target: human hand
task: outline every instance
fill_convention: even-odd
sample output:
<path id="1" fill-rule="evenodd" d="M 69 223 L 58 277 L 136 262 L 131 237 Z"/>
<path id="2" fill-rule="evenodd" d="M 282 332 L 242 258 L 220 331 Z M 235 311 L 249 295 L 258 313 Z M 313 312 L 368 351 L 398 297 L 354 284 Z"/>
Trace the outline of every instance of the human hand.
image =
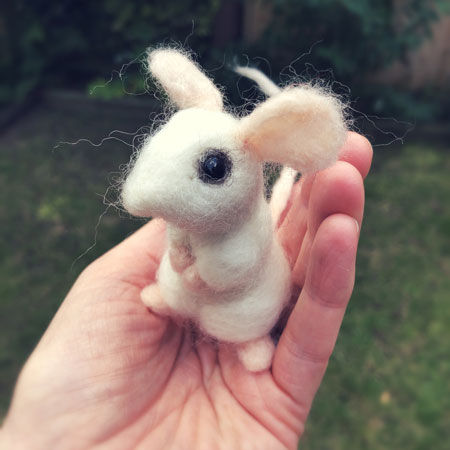
<path id="1" fill-rule="evenodd" d="M 313 400 L 326 369 L 353 286 L 356 250 L 364 203 L 363 178 L 369 170 L 372 152 L 367 140 L 351 132 L 337 164 L 311 177 L 307 177 L 295 186 L 278 232 L 293 267 L 293 279 L 300 295 L 279 340 L 271 370 L 254 374 L 245 370 L 229 346 L 202 339 L 193 339 L 190 331 L 148 310 L 140 300 L 140 292 L 155 276 L 165 243 L 165 227 L 162 221 L 154 220 L 89 266 L 74 285 L 20 374 L 10 409 L 0 434 L 0 448 L 60 449 L 95 448 L 121 449 L 132 448 L 295 448 L 302 433 Z"/>

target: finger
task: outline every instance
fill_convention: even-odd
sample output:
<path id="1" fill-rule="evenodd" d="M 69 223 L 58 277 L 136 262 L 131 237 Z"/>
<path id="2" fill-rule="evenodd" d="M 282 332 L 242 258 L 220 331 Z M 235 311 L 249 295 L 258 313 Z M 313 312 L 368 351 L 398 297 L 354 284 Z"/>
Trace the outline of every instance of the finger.
<path id="1" fill-rule="evenodd" d="M 339 154 L 339 161 L 347 162 L 354 166 L 360 173 L 364 179 L 370 168 L 373 152 L 371 144 L 365 137 L 354 132 L 348 132 L 346 140 Z M 311 174 L 301 178 L 301 183 L 296 184 L 300 191 L 300 184 L 301 186 L 301 193 L 296 200 L 301 200 L 301 205 L 308 206 L 310 195 L 315 178 L 315 174 Z M 295 193 L 293 192 L 286 211 L 284 213 L 286 217 L 291 208 L 295 208 L 296 203 L 293 201 Z"/>
<path id="2" fill-rule="evenodd" d="M 119 244 L 113 248 L 96 261 L 90 266 L 89 270 L 98 271 L 103 275 L 107 277 L 116 277 L 138 286 L 143 287 L 155 279 L 156 272 L 165 249 L 165 235 L 166 225 L 164 221 L 160 219 L 153 219 Z"/>
<path id="3" fill-rule="evenodd" d="M 299 403 L 303 406 L 302 410 L 307 414 L 324 373 L 330 356 L 333 350 L 346 307 L 353 288 L 356 252 L 359 228 L 354 218 L 341 214 L 335 214 L 324 220 L 317 233 L 311 251 L 311 259 L 304 287 L 278 344 L 273 365 L 273 375 L 277 383 Z"/>
<path id="4" fill-rule="evenodd" d="M 308 223 L 308 230 L 311 235 L 314 236 L 319 226 L 325 218 L 333 214 L 340 213 L 349 215 L 357 219 L 358 223 L 361 224 L 364 202 L 364 191 L 363 180 L 358 170 L 352 165 L 346 162 L 338 161 L 335 165 L 318 173 L 315 178 L 311 191 L 309 202 Z"/>
<path id="5" fill-rule="evenodd" d="M 369 141 L 363 136 L 354 132 L 349 132 L 346 140 L 339 154 L 339 160 L 347 162 L 357 168 L 363 178 L 367 176 L 371 165 L 373 153 L 372 147 Z"/>
<path id="6" fill-rule="evenodd" d="M 294 187 L 286 209 L 283 213 L 283 217 L 278 232 L 278 236 L 282 245 L 285 250 L 292 265 L 297 261 L 307 261 L 311 239 L 303 245 L 303 253 L 299 259 L 299 255 L 307 228 L 306 216 L 316 176 L 316 174 L 303 177 Z M 343 147 L 340 152 L 339 159 L 354 166 L 363 178 L 367 175 L 371 164 L 373 151 L 370 142 L 364 137 L 354 132 L 349 132 Z M 329 210 L 328 215 L 333 212 L 339 212 L 337 208 L 330 208 L 331 204 L 336 196 L 340 193 L 340 197 L 341 203 L 346 203 L 348 199 L 346 197 L 346 190 L 342 191 L 336 190 L 331 186 L 330 193 L 335 194 L 328 204 L 318 203 L 324 207 L 323 210 Z M 313 216 L 316 221 L 315 231 L 323 218 L 316 220 L 318 216 Z M 316 188 L 316 193 L 313 203 L 317 200 L 317 185 Z M 321 208 L 316 208 L 317 213 Z M 340 177 L 336 172 L 336 178 Z M 335 188 L 340 189 L 339 184 Z M 340 212 L 348 213 L 345 210 Z M 351 201 L 348 206 L 352 206 Z M 319 178 L 323 180 L 323 176 Z M 332 177 L 328 179 L 331 181 Z"/>
<path id="7" fill-rule="evenodd" d="M 357 169 L 349 163 L 340 161 L 335 164 L 335 165 L 316 174 L 310 195 L 308 211 L 307 228 L 292 274 L 294 284 L 301 287 L 304 282 L 308 265 L 311 246 L 318 228 L 325 218 L 333 214 L 345 214 L 353 217 L 361 224 L 364 206 L 364 189 L 362 177 Z"/>

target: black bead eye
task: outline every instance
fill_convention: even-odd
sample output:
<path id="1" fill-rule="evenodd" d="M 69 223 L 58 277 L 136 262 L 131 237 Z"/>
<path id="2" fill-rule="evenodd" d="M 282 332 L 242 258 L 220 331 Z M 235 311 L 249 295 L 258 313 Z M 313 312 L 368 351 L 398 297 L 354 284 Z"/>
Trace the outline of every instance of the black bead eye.
<path id="1" fill-rule="evenodd" d="M 203 155 L 203 156 L 200 160 L 198 169 L 199 177 L 203 182 L 211 184 L 219 184 L 224 182 L 231 172 L 231 168 L 232 164 L 230 159 L 226 153 L 220 150 L 210 150 Z"/>

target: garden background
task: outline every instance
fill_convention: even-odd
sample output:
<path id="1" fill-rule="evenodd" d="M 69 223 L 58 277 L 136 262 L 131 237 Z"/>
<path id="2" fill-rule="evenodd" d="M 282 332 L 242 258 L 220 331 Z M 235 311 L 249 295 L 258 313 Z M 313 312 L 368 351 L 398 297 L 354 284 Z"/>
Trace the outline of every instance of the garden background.
<path id="1" fill-rule="evenodd" d="M 230 103 L 243 107 L 260 96 L 250 83 L 236 76 L 230 69 L 236 62 L 259 67 L 277 82 L 322 80 L 350 102 L 356 129 L 366 134 L 374 145 L 374 164 L 366 183 L 366 215 L 362 229 L 356 286 L 333 357 L 313 407 L 302 444 L 303 449 L 446 449 L 450 440 L 450 27 L 449 1 L 393 0 L 224 0 L 186 1 L 100 0 L 96 2 L 68 0 L 20 0 L 0 4 L 0 230 L 0 419 L 6 412 L 17 374 L 78 274 L 94 259 L 144 223 L 121 213 L 112 204 L 117 197 L 116 185 L 120 172 L 160 111 L 142 63 L 147 47 L 164 43 L 182 45 L 195 51 L 199 61 L 224 88 Z"/>

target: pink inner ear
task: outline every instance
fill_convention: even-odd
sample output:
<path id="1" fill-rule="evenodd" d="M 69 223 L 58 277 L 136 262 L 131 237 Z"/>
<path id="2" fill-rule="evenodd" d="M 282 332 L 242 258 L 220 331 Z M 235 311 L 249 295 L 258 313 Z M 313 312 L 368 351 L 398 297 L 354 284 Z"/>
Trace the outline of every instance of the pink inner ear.
<path id="1" fill-rule="evenodd" d="M 249 152 L 256 154 L 256 150 L 254 146 L 255 145 L 252 145 L 250 138 L 245 138 L 242 145 L 243 149 Z"/>
<path id="2" fill-rule="evenodd" d="M 254 123 L 254 128 L 248 130 L 246 136 L 243 141 L 243 145 L 244 149 L 252 153 L 260 159 L 266 160 L 279 161 L 276 159 L 270 159 L 270 155 L 267 154 L 266 147 L 270 145 L 272 148 L 273 156 L 277 156 L 282 159 L 285 149 L 281 148 L 283 141 L 287 141 L 294 134 L 296 128 L 306 124 L 309 118 L 298 114 L 294 115 L 289 112 L 281 112 L 274 116 L 260 117 L 259 123 Z"/>
<path id="3" fill-rule="evenodd" d="M 337 99 L 323 92 L 319 89 L 306 86 L 290 88 L 271 98 L 257 107 L 250 115 L 242 119 L 240 127 L 240 136 L 244 148 L 262 160 L 276 162 L 289 166 L 302 173 L 314 172 L 329 166 L 336 161 L 338 152 L 345 139 L 346 127 L 342 112 L 342 105 Z"/>

